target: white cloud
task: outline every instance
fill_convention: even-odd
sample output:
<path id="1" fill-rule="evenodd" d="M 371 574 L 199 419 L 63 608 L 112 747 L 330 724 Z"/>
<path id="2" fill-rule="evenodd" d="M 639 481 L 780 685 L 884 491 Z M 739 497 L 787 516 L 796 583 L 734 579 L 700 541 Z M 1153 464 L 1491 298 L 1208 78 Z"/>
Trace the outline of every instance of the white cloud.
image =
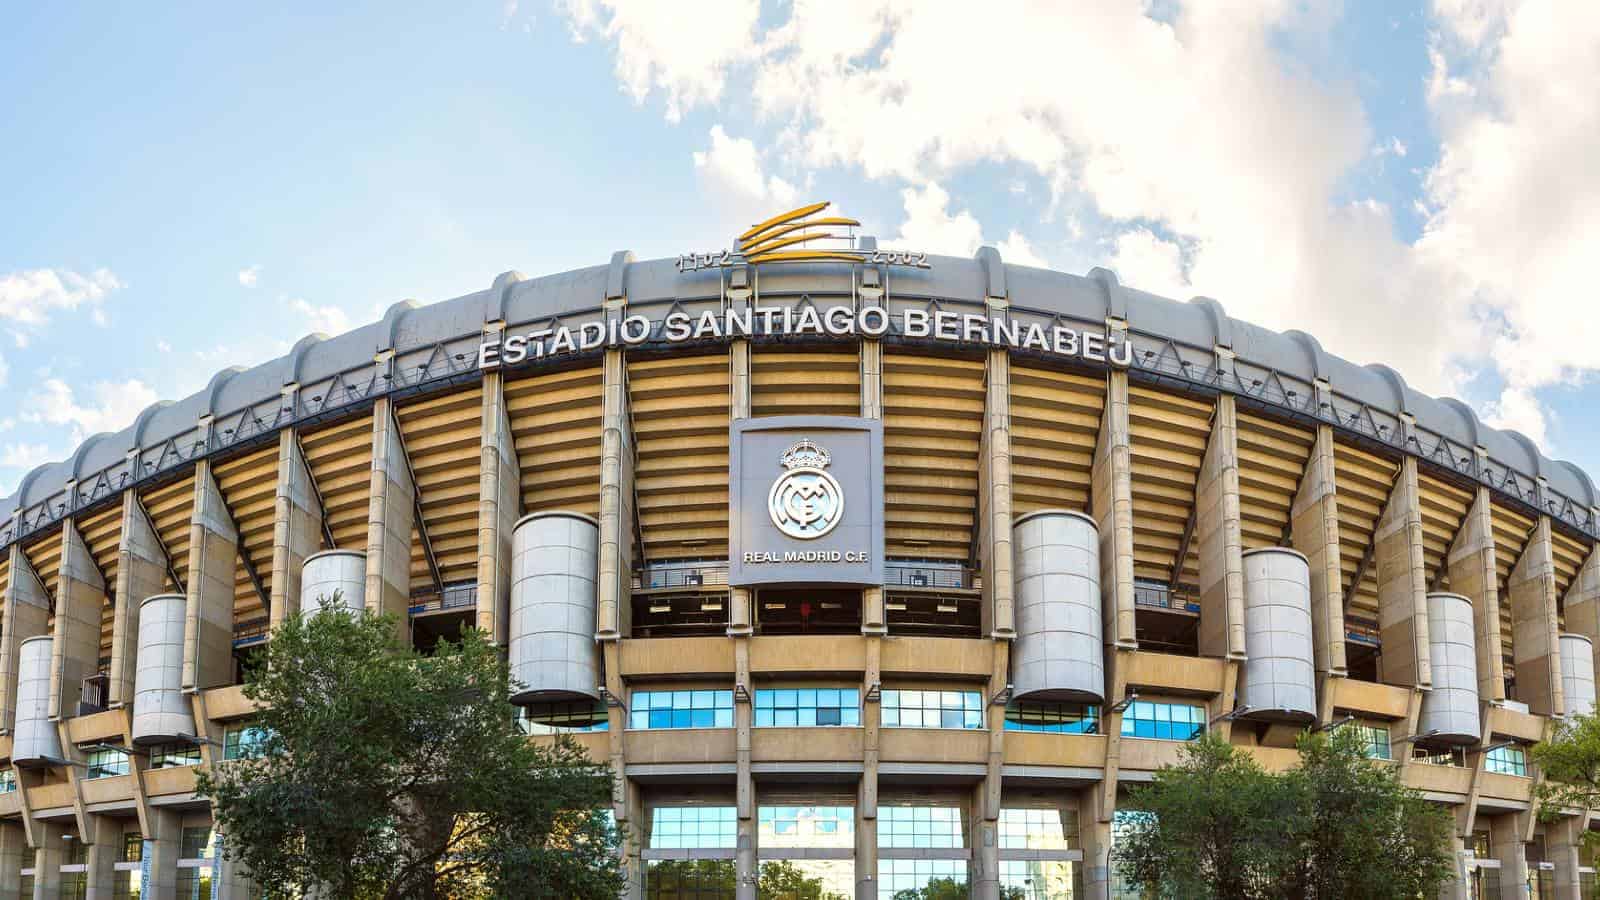
<path id="1" fill-rule="evenodd" d="M 797 188 L 779 177 L 764 175 L 762 155 L 751 140 L 728 136 L 721 125 L 713 125 L 709 132 L 710 148 L 692 153 L 694 169 L 706 196 L 734 222 L 751 223 L 793 206 L 798 196 Z"/>
<path id="2" fill-rule="evenodd" d="M 667 118 L 676 123 L 684 111 L 700 104 L 715 102 L 721 97 L 729 69 L 739 61 L 753 58 L 755 31 L 760 10 L 758 0 L 706 0 L 689 9 L 678 4 L 644 0 L 557 0 L 557 7 L 570 21 L 575 38 L 581 40 L 596 35 L 617 45 L 615 72 L 622 87 L 636 102 L 642 102 L 654 91 L 665 96 Z"/>
<path id="3" fill-rule="evenodd" d="M 158 340 L 156 344 L 156 349 L 162 353 L 170 353 L 172 350 L 172 346 L 166 340 Z"/>
<path id="4" fill-rule="evenodd" d="M 334 335 L 342 334 L 350 329 L 349 316 L 341 309 L 334 306 L 316 306 L 301 298 L 279 298 L 286 303 L 291 311 L 305 318 L 311 331 Z"/>
<path id="5" fill-rule="evenodd" d="M 0 468 L 19 469 L 25 472 L 51 460 L 51 454 L 46 444 L 9 443 L 0 448 Z M 10 493 L 8 489 L 0 493 L 1 496 Z"/>
<path id="6" fill-rule="evenodd" d="M 9 320 L 23 326 L 36 327 L 48 324 L 51 314 L 57 311 L 71 311 L 87 305 L 94 312 L 106 296 L 124 286 L 114 273 L 102 268 L 85 275 L 68 269 L 36 269 L 0 274 L 0 319 Z"/>
<path id="7" fill-rule="evenodd" d="M 88 388 L 89 400 L 81 404 L 70 385 L 59 378 L 51 377 L 46 379 L 23 399 L 21 417 L 24 422 L 69 427 L 71 431 L 70 443 L 75 445 L 92 434 L 119 430 L 134 421 L 140 411 L 159 399 L 153 389 L 138 379 L 117 382 L 101 381 L 92 383 Z"/>
<path id="8" fill-rule="evenodd" d="M 1548 454 L 1551 450 L 1547 444 L 1547 429 L 1546 414 L 1538 400 L 1529 389 L 1512 387 L 1502 391 L 1498 399 L 1485 405 L 1483 409 L 1484 422 L 1493 427 L 1518 431 L 1530 438 Z"/>
<path id="9" fill-rule="evenodd" d="M 1107 262 L 1118 275 L 1119 280 L 1143 290 L 1172 297 L 1184 297 L 1190 286 L 1184 268 L 1183 251 L 1180 245 L 1157 235 L 1148 228 L 1138 227 L 1118 234 L 1113 241 L 1113 251 Z"/>
<path id="10" fill-rule="evenodd" d="M 4 388 L 7 385 L 9 376 L 9 366 L 4 356 L 0 354 L 0 388 Z"/>
<path id="11" fill-rule="evenodd" d="M 248 288 L 253 288 L 258 284 L 259 276 L 262 266 L 257 263 L 239 271 L 237 274 L 238 283 L 242 286 Z"/>
<path id="12" fill-rule="evenodd" d="M 1032 266 L 1044 266 L 1045 262 L 1034 250 L 1026 237 L 1016 230 L 1010 231 L 1004 240 L 997 242 L 985 239 L 981 224 L 970 211 L 962 210 L 953 214 L 949 211 L 950 195 L 940 184 L 930 182 L 920 188 L 907 188 L 900 191 L 906 215 L 898 236 L 887 243 L 893 246 L 956 256 L 970 256 L 983 246 L 993 244 L 1006 262 Z"/>

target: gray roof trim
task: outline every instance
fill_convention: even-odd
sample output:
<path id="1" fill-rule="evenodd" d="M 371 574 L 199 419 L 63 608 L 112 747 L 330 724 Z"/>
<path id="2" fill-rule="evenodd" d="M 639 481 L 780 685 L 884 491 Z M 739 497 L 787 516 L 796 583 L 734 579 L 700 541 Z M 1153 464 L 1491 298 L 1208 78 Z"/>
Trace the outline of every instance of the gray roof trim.
<path id="1" fill-rule="evenodd" d="M 1133 372 L 1143 377 L 1235 393 L 1299 419 L 1313 418 L 1396 453 L 1411 453 L 1456 479 L 1485 485 L 1501 496 L 1551 514 L 1566 527 L 1600 538 L 1600 523 L 1589 513 L 1600 501 L 1593 479 L 1574 465 L 1545 458 L 1525 435 L 1490 429 L 1459 399 L 1434 400 L 1411 391 L 1395 370 L 1383 365 L 1358 366 L 1326 353 L 1315 338 L 1300 331 L 1281 334 L 1231 319 L 1219 302 L 1201 296 L 1184 303 L 1124 287 L 1109 269 L 1095 269 L 1085 276 L 1004 263 L 995 248 L 983 248 L 972 258 L 933 257 L 931 269 L 896 268 L 886 282 L 895 301 L 981 308 L 993 291 L 1004 291 L 1014 316 L 1090 326 L 1110 318 L 1127 320 L 1138 348 Z M 0 522 L 20 515 L 20 533 L 27 536 L 59 523 L 53 500 L 73 478 L 96 489 L 68 499 L 68 513 L 108 500 L 122 489 L 192 464 L 197 455 L 229 451 L 242 437 L 218 435 L 189 453 L 198 419 L 208 413 L 220 416 L 278 403 L 282 384 L 300 383 L 307 398 L 264 430 L 343 413 L 388 391 L 426 392 L 480 377 L 470 357 L 486 323 L 498 316 L 510 325 L 597 316 L 604 300 L 625 298 L 643 314 L 660 315 L 675 304 L 715 304 L 718 294 L 718 272 L 679 273 L 675 259 L 636 260 L 630 251 L 617 251 L 608 263 L 530 279 L 513 270 L 496 277 L 491 288 L 424 307 L 411 300 L 391 305 L 380 320 L 336 338 L 308 334 L 284 357 L 247 371 L 231 368 L 217 374 L 200 393 L 177 402 L 163 401 L 141 411 L 131 426 L 115 434 L 88 438 L 66 461 L 36 467 L 23 478 L 17 491 L 0 501 Z M 851 265 L 826 263 L 773 267 L 762 277 L 763 294 L 776 298 L 841 296 L 851 289 Z M 128 452 L 149 454 L 176 439 L 185 444 L 182 452 L 159 456 L 160 471 L 119 471 Z M 1377 426 L 1406 411 L 1417 417 L 1412 442 Z M 396 353 L 394 381 L 378 381 L 371 366 L 373 350 Z M 1319 379 L 1335 389 L 1338 417 L 1306 395 Z M 1217 371 L 1215 347 L 1233 348 L 1239 375 Z M 1468 459 L 1478 446 L 1490 454 L 1483 467 Z M 1543 494 L 1530 490 L 1535 476 L 1548 479 Z M 0 530 L 0 546 L 16 537 Z M 259 439 L 263 429 L 251 429 L 249 439 Z"/>

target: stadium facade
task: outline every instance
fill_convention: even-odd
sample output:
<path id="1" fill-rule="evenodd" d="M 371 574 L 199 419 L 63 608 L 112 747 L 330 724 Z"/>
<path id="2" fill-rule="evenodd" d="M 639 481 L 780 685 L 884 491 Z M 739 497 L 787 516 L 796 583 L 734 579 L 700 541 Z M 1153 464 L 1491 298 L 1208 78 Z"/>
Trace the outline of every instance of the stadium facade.
<path id="1" fill-rule="evenodd" d="M 989 247 L 970 259 L 878 250 L 871 238 L 817 241 L 850 225 L 817 206 L 762 223 L 723 251 L 641 262 L 622 251 L 607 264 L 537 279 L 505 272 L 488 289 L 434 305 L 397 304 L 378 322 L 337 337 L 309 336 L 278 361 L 219 373 L 199 395 L 146 409 L 128 430 L 90 437 L 69 460 L 34 470 L 0 507 L 0 759 L 0 896 L 248 896 L 194 790 L 193 769 L 249 750 L 251 708 L 239 689 L 240 662 L 286 613 L 339 587 L 347 602 L 398 615 L 420 649 L 474 625 L 507 648 L 531 739 L 566 730 L 620 775 L 614 801 L 635 897 L 753 897 L 765 878 L 811 878 L 836 895 L 879 899 L 941 878 L 969 885 L 972 896 L 1105 897 L 1121 893 L 1108 861 L 1128 795 L 1200 732 L 1216 732 L 1275 770 L 1295 764 L 1294 738 L 1307 727 L 1356 727 L 1407 783 L 1454 813 L 1457 874 L 1448 897 L 1577 897 L 1594 876 L 1579 846 L 1588 815 L 1538 821 L 1529 746 L 1594 702 L 1594 641 L 1600 637 L 1600 497 L 1582 470 L 1545 458 L 1525 436 L 1485 427 L 1464 404 L 1417 394 L 1391 368 L 1347 364 L 1301 332 L 1275 333 L 1230 318 L 1215 300 L 1176 302 L 1128 288 L 1102 268 L 1081 276 L 1007 264 Z"/>

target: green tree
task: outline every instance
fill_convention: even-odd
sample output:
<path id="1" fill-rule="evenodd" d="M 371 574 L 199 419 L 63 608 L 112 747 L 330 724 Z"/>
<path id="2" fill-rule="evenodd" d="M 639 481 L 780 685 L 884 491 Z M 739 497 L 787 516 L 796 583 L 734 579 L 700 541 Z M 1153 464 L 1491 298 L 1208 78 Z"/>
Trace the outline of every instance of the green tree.
<path id="1" fill-rule="evenodd" d="M 809 877 L 798 867 L 786 860 L 762 862 L 759 872 L 758 892 L 761 897 L 776 900 L 848 900 L 835 892 L 826 891 L 822 878 Z"/>
<path id="2" fill-rule="evenodd" d="M 1183 746 L 1180 764 L 1158 770 L 1152 783 L 1133 790 L 1129 805 L 1143 814 L 1128 817 L 1117 839 L 1117 867 L 1126 880 L 1166 895 L 1204 900 L 1246 900 L 1283 896 L 1273 890 L 1272 879 L 1284 855 L 1284 835 L 1277 817 L 1284 798 L 1275 781 L 1248 755 L 1212 734 Z"/>
<path id="3" fill-rule="evenodd" d="M 892 900 L 966 900 L 969 896 L 969 888 L 966 880 L 946 877 L 931 878 L 924 887 L 903 889 L 894 894 Z M 1003 887 L 999 891 L 1000 900 L 1025 900 L 1026 895 L 1022 888 Z"/>
<path id="4" fill-rule="evenodd" d="M 1294 837 L 1284 861 L 1288 864 L 1276 880 L 1284 895 L 1326 900 L 1341 898 L 1410 898 L 1435 895 L 1453 872 L 1450 836 L 1453 823 L 1448 811 L 1400 783 L 1397 767 L 1368 759 L 1366 741 L 1355 729 L 1341 728 L 1329 734 L 1304 734 L 1298 743 L 1302 763 L 1279 779 L 1293 810 L 1285 824 Z"/>
<path id="5" fill-rule="evenodd" d="M 610 769 L 592 764 L 570 738 L 545 747 L 528 740 L 517 727 L 508 697 L 508 669 L 498 650 L 471 629 L 457 643 L 443 642 L 432 656 L 422 656 L 397 640 L 395 618 L 356 615 L 337 609 L 338 595 L 314 615 L 292 615 L 276 630 L 244 693 L 258 705 L 257 723 L 267 735 L 256 753 L 197 774 L 197 792 L 211 800 L 228 857 L 239 860 L 272 897 L 298 897 L 301 886 L 320 885 L 327 896 L 364 899 L 504 897 L 615 898 L 625 884 L 616 853 L 618 839 L 606 809 L 613 788 Z"/>
<path id="6" fill-rule="evenodd" d="M 1542 821 L 1551 822 L 1574 811 L 1600 807 L 1600 715 L 1589 714 L 1570 717 L 1559 725 L 1550 740 L 1533 745 L 1530 752 L 1533 762 L 1545 777 L 1536 788 L 1538 816 Z M 1586 830 L 1583 834 L 1584 845 L 1592 850 L 1598 841 Z"/>

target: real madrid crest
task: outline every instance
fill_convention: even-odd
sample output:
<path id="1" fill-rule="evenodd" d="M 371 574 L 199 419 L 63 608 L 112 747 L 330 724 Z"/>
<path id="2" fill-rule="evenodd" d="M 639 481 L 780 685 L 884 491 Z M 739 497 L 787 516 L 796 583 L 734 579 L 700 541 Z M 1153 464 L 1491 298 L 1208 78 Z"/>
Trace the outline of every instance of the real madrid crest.
<path id="1" fill-rule="evenodd" d="M 769 493 L 768 507 L 771 520 L 780 531 L 793 538 L 805 540 L 820 538 L 833 530 L 843 517 L 844 496 L 839 484 L 825 469 L 832 460 L 827 451 L 807 439 L 802 439 L 782 454 L 780 461 L 787 471 L 775 481 Z"/>

